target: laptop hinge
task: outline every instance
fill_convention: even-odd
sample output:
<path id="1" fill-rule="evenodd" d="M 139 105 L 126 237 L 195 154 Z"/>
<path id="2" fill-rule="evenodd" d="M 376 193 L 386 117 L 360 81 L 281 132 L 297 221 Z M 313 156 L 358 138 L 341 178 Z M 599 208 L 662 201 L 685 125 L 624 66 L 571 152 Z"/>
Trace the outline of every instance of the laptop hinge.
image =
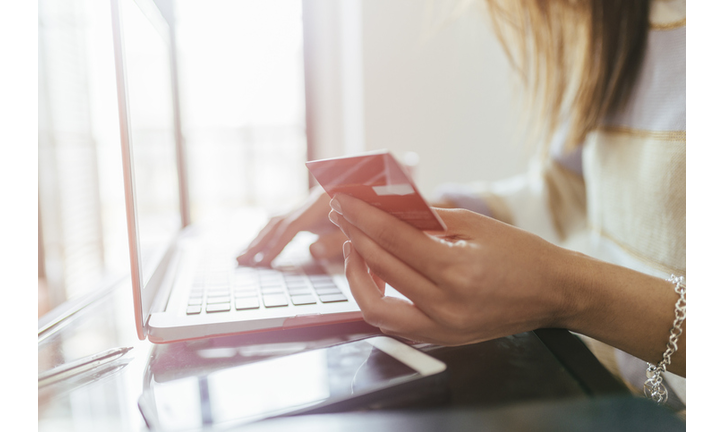
<path id="1" fill-rule="evenodd" d="M 168 260 L 169 260 L 164 270 L 164 277 L 163 281 L 159 287 L 152 304 L 148 318 L 144 325 L 147 326 L 151 316 L 154 313 L 164 312 L 167 307 L 173 287 L 175 282 L 179 264 L 181 262 L 183 254 L 179 252 L 177 248 L 173 247 L 174 251 L 168 255 Z"/>

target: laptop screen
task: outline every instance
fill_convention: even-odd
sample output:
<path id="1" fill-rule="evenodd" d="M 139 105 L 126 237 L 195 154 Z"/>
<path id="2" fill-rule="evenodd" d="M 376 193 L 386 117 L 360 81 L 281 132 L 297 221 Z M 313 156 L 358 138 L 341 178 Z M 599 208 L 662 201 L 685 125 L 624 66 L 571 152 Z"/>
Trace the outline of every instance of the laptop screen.
<path id="1" fill-rule="evenodd" d="M 141 309 L 141 297 L 144 320 L 148 313 L 153 289 L 141 296 L 139 292 L 147 290 L 152 277 L 182 225 L 174 121 L 170 49 L 170 31 L 168 25 L 154 4 L 147 0 L 112 0 L 114 19 L 114 36 L 122 147 L 124 163 L 124 176 L 131 262 L 131 270 L 137 309 Z"/>
<path id="2" fill-rule="evenodd" d="M 133 0 L 120 0 L 121 34 L 123 41 L 129 137 L 133 167 L 132 171 L 142 283 L 145 287 L 174 235 L 179 231 L 181 224 L 172 99 L 169 33 L 168 26 L 153 5 Z"/>

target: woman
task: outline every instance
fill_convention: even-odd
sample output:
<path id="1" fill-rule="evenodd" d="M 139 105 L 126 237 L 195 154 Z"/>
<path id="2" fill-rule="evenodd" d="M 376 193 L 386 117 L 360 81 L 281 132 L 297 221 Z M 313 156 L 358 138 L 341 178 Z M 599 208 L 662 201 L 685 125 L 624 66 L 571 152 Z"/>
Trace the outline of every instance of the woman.
<path id="1" fill-rule="evenodd" d="M 348 240 L 344 244 L 345 270 L 353 293 L 367 321 L 389 334 L 446 345 L 472 343 L 544 327 L 564 327 L 600 342 L 591 345 L 612 370 L 640 389 L 643 383 L 649 396 L 662 403 L 669 394 L 676 403 L 685 402 L 686 356 L 684 279 L 666 279 L 670 275 L 685 277 L 685 115 L 685 1 L 610 0 L 514 2 L 491 0 L 487 2 L 499 35 L 529 86 L 543 118 L 541 132 L 547 157 L 524 180 L 443 190 L 439 198 L 446 207 L 464 207 L 476 210 L 438 209 L 449 230 L 440 238 L 427 235 L 385 213 L 348 196 L 333 197 L 329 217 Z M 317 191 L 302 209 L 271 221 L 238 262 L 268 264 L 298 231 L 330 232 L 323 218 L 328 197 Z M 325 257 L 339 250 L 340 234 L 323 235 L 311 250 L 314 257 Z M 383 295 L 386 282 L 405 295 L 412 303 Z"/>

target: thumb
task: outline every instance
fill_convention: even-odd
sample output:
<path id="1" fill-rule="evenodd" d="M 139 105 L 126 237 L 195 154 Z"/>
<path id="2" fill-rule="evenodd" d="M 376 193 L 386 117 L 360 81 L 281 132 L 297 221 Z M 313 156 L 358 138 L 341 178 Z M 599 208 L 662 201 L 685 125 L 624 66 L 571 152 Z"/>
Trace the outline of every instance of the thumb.
<path id="1" fill-rule="evenodd" d="M 484 215 L 476 213 L 470 210 L 457 208 L 453 209 L 439 208 L 435 208 L 435 210 L 447 227 L 446 233 L 450 233 L 454 234 L 458 232 L 466 232 L 473 228 L 483 226 L 488 226 L 492 223 L 495 224 L 494 219 Z"/>

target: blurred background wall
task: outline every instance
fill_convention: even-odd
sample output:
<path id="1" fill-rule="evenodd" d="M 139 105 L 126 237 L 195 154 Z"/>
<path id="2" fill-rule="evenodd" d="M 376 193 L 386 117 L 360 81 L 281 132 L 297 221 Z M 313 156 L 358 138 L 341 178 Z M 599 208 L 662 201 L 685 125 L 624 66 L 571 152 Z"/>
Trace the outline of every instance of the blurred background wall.
<path id="1" fill-rule="evenodd" d="M 311 120 L 316 156 L 321 157 L 385 148 L 400 156 L 411 150 L 419 155 L 417 179 L 424 194 L 429 194 L 440 183 L 498 179 L 524 171 L 527 159 L 521 131 L 521 92 L 516 90 L 513 72 L 483 12 L 476 3 L 445 0 L 353 0 L 342 2 L 326 2 L 322 0 L 304 0 L 305 43 L 312 46 L 307 62 L 308 79 L 307 103 L 315 117 Z"/>

